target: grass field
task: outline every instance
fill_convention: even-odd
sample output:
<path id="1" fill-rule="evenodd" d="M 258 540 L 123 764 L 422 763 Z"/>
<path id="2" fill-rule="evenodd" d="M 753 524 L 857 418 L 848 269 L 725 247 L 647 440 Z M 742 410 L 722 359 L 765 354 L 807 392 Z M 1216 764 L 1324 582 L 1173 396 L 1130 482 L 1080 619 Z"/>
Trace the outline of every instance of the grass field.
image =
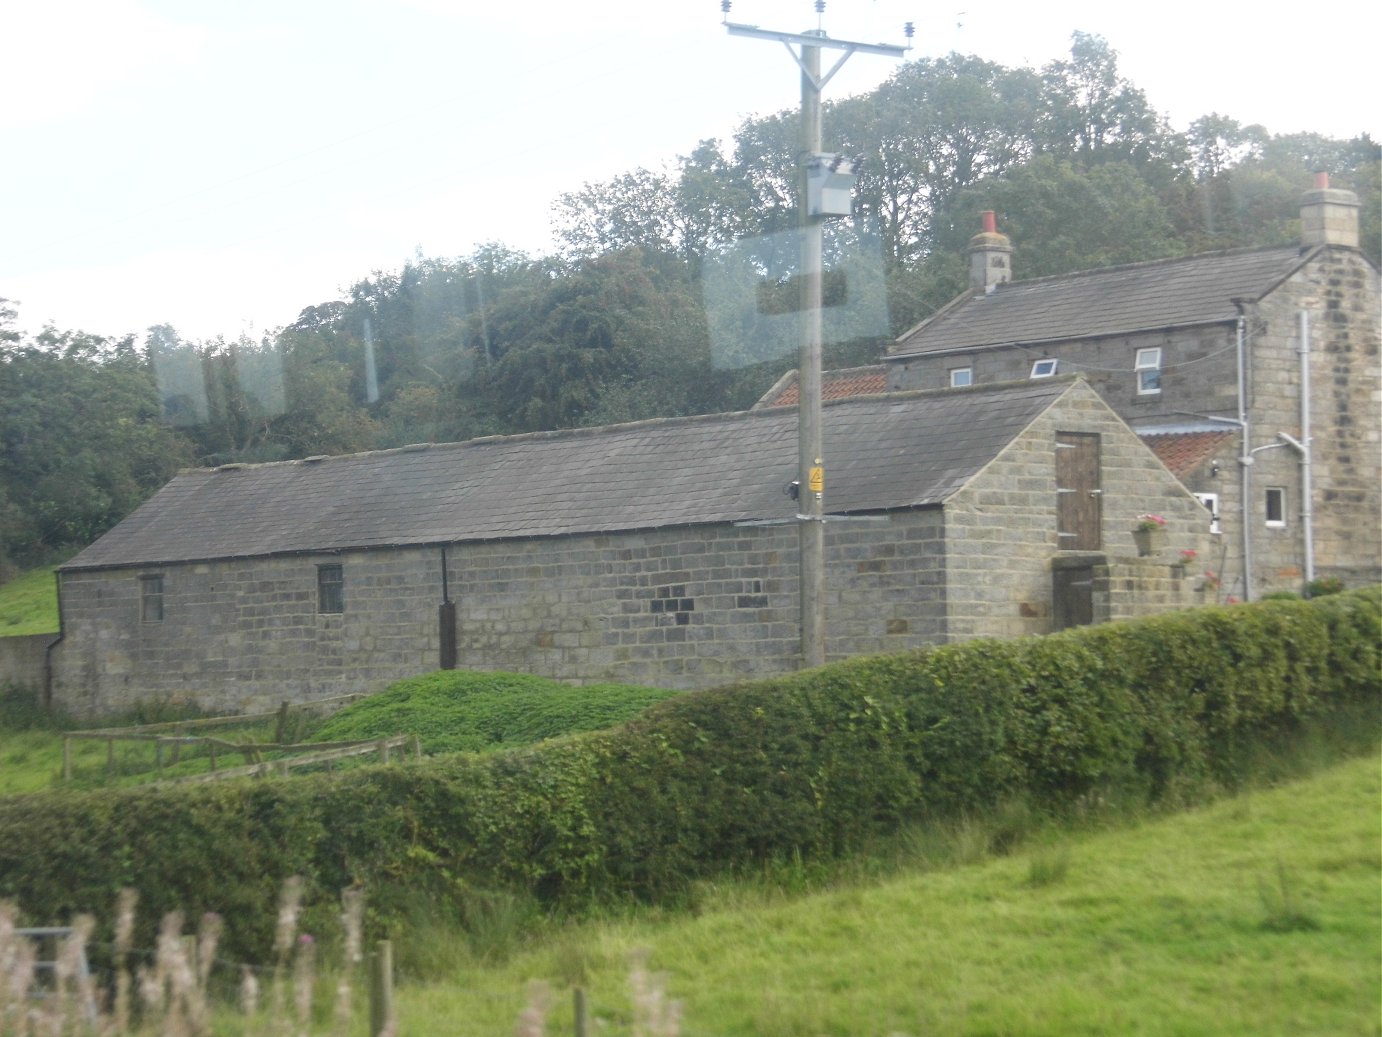
<path id="1" fill-rule="evenodd" d="M 55 578 L 51 568 L 43 568 L 29 571 L 0 586 L 0 637 L 59 632 L 59 624 Z"/>
<path id="2" fill-rule="evenodd" d="M 399 990 L 401 1031 L 426 1037 L 511 1033 L 534 978 L 552 985 L 549 1034 L 572 1033 L 569 986 L 587 986 L 598 1033 L 630 1033 L 629 960 L 642 949 L 652 970 L 665 973 L 666 995 L 683 1003 L 682 1037 L 882 1037 L 895 1034 L 1042 1035 L 1376 1035 L 1379 1031 L 1382 920 L 1378 760 L 1375 755 L 1338 765 L 1310 778 L 1120 830 L 1051 836 L 1012 856 L 937 870 L 926 868 L 929 840 L 918 840 L 918 865 L 908 874 L 875 884 L 859 884 L 783 902 L 762 885 L 702 889 L 698 917 L 576 924 L 494 968 L 471 960 L 445 980 Z"/>

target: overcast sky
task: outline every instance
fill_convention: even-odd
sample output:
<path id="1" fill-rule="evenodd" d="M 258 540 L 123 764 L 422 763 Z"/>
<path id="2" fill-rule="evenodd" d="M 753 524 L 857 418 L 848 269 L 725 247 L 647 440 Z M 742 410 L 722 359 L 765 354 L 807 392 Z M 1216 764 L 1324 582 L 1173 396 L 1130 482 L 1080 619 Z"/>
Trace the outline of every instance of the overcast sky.
<path id="1" fill-rule="evenodd" d="M 717 0 L 506 0 L 53 0 L 24 4 L 11 0 L 0 8 L 0 296 L 19 301 L 21 324 L 117 334 L 169 322 L 190 339 L 256 334 L 282 325 L 375 270 L 396 270 L 419 249 L 429 257 L 458 257 L 491 240 L 534 253 L 548 252 L 551 203 L 561 193 L 633 168 L 671 163 L 705 137 L 727 138 L 742 120 L 798 105 L 798 72 L 781 44 L 727 35 Z M 1075 0 L 922 3 L 899 0 L 830 0 L 822 24 L 836 38 L 903 43 L 902 23 L 915 22 L 914 55 L 933 57 L 957 50 L 1009 65 L 1039 66 L 1067 54 L 1072 30 L 1102 34 L 1119 53 L 1121 70 L 1179 130 L 1211 110 L 1282 133 L 1309 130 L 1333 136 L 1382 135 L 1377 96 L 1378 4 L 1356 0 L 1306 7 L 1170 1 L 1146 5 Z M 816 27 L 810 0 L 736 0 L 730 20 L 789 32 Z M 894 72 L 896 60 L 856 54 L 827 88 L 827 101 L 867 91 Z"/>

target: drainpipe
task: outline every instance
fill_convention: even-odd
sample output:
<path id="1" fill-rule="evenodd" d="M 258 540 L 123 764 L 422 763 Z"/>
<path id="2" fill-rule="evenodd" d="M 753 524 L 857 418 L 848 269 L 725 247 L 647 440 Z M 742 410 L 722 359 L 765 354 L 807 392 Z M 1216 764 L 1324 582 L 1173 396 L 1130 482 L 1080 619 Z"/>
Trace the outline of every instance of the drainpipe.
<path id="1" fill-rule="evenodd" d="M 455 670 L 457 660 L 455 605 L 449 594 L 447 549 L 445 544 L 440 546 L 440 558 L 442 589 L 442 600 L 438 608 L 439 670 Z"/>
<path id="2" fill-rule="evenodd" d="M 1239 460 L 1240 470 L 1240 518 L 1244 601 L 1252 601 L 1252 586 L 1251 579 L 1253 559 L 1250 513 L 1251 485 L 1250 473 L 1253 459 L 1250 447 L 1250 430 L 1247 405 L 1246 352 L 1246 317 L 1241 303 L 1235 300 L 1239 313 L 1236 328 L 1236 352 L 1238 419 L 1242 440 Z"/>
<path id="3" fill-rule="evenodd" d="M 65 636 L 65 623 L 62 602 L 62 578 L 60 572 L 54 572 L 59 622 L 59 630 L 57 638 L 48 645 L 45 650 L 44 684 L 43 689 L 43 705 L 45 710 L 51 713 L 52 709 L 53 679 L 53 664 L 52 657 L 53 651 L 63 640 Z"/>
<path id="4" fill-rule="evenodd" d="M 1313 543 L 1313 502 L 1311 458 L 1312 429 L 1310 404 L 1311 394 L 1310 371 L 1310 324 L 1308 311 L 1303 309 L 1299 312 L 1300 402 L 1300 441 L 1284 433 L 1278 433 L 1278 437 L 1295 449 L 1300 457 L 1303 545 L 1305 581 L 1308 585 L 1315 577 Z"/>

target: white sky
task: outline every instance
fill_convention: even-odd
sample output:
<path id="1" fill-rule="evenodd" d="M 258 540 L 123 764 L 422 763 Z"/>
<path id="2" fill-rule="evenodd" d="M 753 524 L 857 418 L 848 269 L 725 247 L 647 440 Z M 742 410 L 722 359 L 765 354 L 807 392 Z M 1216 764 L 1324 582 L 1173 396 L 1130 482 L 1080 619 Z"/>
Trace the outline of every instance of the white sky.
<path id="1" fill-rule="evenodd" d="M 375 270 L 397 270 L 418 248 L 429 257 L 462 257 L 489 240 L 534 253 L 548 252 L 551 203 L 561 193 L 633 168 L 668 163 L 706 137 L 727 138 L 743 119 L 797 106 L 799 74 L 782 45 L 727 35 L 716 0 L 512 0 L 487 3 L 459 0 L 2 0 L 0 24 L 0 296 L 19 301 L 21 325 L 119 334 L 166 322 L 193 339 L 272 330 Z M 1281 133 L 1307 130 L 1340 137 L 1382 132 L 1376 86 L 1380 8 L 1358 0 L 1311 8 L 1166 0 L 1148 5 L 1080 1 L 830 0 L 822 26 L 836 38 L 901 43 L 903 21 L 916 23 L 915 56 L 938 56 L 954 50 L 1007 64 L 1037 67 L 1067 54 L 1072 30 L 1102 34 L 1120 54 L 1120 69 L 1179 130 L 1210 110 Z M 730 20 L 788 32 L 816 27 L 810 0 L 736 0 Z M 856 54 L 827 88 L 827 101 L 867 91 L 896 69 L 892 59 Z"/>

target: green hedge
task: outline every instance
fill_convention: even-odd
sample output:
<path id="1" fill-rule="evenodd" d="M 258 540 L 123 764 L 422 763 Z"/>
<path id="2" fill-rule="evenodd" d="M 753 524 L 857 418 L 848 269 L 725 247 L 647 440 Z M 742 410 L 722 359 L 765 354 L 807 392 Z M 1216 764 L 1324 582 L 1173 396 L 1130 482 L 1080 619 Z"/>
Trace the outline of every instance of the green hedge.
<path id="1" fill-rule="evenodd" d="M 1257 745 L 1290 734 L 1312 717 L 1362 710 L 1377 726 L 1382 597 L 1376 590 L 1303 601 L 1211 608 L 1015 641 L 978 641 L 901 655 L 860 658 L 795 675 L 668 699 L 621 727 L 491 756 L 458 755 L 338 774 L 147 791 L 39 794 L 0 801 L 0 896 L 16 897 L 34 922 L 52 922 L 80 909 L 106 914 L 120 887 L 138 888 L 146 920 L 171 909 L 222 911 L 228 922 L 228 954 L 248 959 L 267 948 L 277 888 L 289 874 L 304 875 L 323 919 L 337 890 L 356 881 L 367 885 L 380 906 L 399 888 L 459 899 L 478 889 L 517 888 L 564 906 L 609 896 L 663 897 L 716 870 L 786 853 L 840 854 L 906 820 L 985 807 L 1017 794 L 1054 808 L 1097 790 L 1158 800 L 1211 782 L 1232 783 Z"/>

